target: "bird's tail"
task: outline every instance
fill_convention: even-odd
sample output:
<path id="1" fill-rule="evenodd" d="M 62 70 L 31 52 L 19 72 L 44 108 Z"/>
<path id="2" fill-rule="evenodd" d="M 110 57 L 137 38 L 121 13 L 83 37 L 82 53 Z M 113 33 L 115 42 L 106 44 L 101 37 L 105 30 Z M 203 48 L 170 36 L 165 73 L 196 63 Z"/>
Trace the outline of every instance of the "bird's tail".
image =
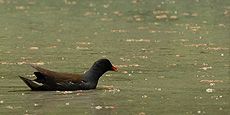
<path id="1" fill-rule="evenodd" d="M 43 84 L 37 82 L 26 78 L 21 76 L 19 76 L 24 82 L 25 84 L 31 88 L 31 90 L 36 90 L 40 88 L 40 86 L 41 88 Z"/>

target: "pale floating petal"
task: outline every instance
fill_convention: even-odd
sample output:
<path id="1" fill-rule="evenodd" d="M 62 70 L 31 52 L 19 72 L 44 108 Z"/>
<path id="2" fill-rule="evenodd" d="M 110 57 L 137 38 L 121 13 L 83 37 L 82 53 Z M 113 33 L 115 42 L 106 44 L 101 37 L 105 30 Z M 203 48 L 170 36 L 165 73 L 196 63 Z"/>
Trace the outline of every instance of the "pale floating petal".
<path id="1" fill-rule="evenodd" d="M 142 95 L 142 98 L 147 98 L 149 96 L 145 95 Z"/>
<path id="2" fill-rule="evenodd" d="M 44 65 L 46 63 L 42 62 L 35 62 L 30 64 L 37 65 Z"/>
<path id="3" fill-rule="evenodd" d="M 102 106 L 99 106 L 99 105 L 94 108 L 99 110 L 102 109 Z"/>
<path id="4" fill-rule="evenodd" d="M 212 69 L 212 67 L 210 66 L 206 67 L 203 67 L 199 69 L 205 70 Z"/>
<path id="5" fill-rule="evenodd" d="M 31 47 L 28 49 L 33 50 L 38 50 L 40 48 L 38 47 Z"/>
<path id="6" fill-rule="evenodd" d="M 0 104 L 4 103 L 4 101 L 2 100 L 0 100 Z"/>
<path id="7" fill-rule="evenodd" d="M 146 113 L 145 112 L 141 112 L 137 115 L 146 115 Z"/>
<path id="8" fill-rule="evenodd" d="M 200 80 L 200 82 L 207 83 L 222 83 L 224 81 L 222 80 Z"/>
<path id="9" fill-rule="evenodd" d="M 39 105 L 36 103 L 34 103 L 35 108 L 37 106 Z"/>
<path id="10" fill-rule="evenodd" d="M 126 42 L 150 42 L 152 40 L 148 39 L 127 39 Z"/>
<path id="11" fill-rule="evenodd" d="M 105 106 L 105 109 L 114 109 L 116 107 L 112 106 Z"/>
<path id="12" fill-rule="evenodd" d="M 214 89 L 209 88 L 205 90 L 207 91 L 206 92 L 210 93 L 214 92 Z"/>
<path id="13" fill-rule="evenodd" d="M 7 109 L 14 109 L 14 107 L 10 105 L 6 106 Z"/>
<path id="14" fill-rule="evenodd" d="M 122 29 L 121 29 L 112 29 L 111 32 L 116 33 L 125 33 L 129 31 Z"/>

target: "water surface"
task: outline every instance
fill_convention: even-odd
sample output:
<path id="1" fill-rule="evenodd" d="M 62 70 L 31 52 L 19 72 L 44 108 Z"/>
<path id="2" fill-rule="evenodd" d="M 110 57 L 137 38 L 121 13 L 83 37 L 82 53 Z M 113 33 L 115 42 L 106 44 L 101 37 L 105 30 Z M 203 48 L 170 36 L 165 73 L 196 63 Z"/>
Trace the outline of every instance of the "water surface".
<path id="1" fill-rule="evenodd" d="M 224 1 L 204 0 L 183 1 L 175 0 L 129 0 L 125 1 L 121 0 L 103 0 L 99 1 L 89 0 L 85 1 L 75 0 L 42 1 L 30 0 L 0 0 L 0 55 L 0 114 L 27 114 L 31 115 L 50 114 L 56 115 L 69 114 L 93 114 L 97 115 L 120 114 L 148 115 L 153 114 L 173 114 L 177 115 L 182 114 L 203 114 L 212 115 L 221 114 L 225 115 L 230 114 L 229 74 L 229 46 L 230 42 L 229 35 L 229 30 L 230 2 L 226 0 Z M 80 73 L 86 71 L 91 65 L 95 61 L 100 58 L 109 58 L 113 64 L 119 67 L 119 72 L 109 72 L 100 79 L 97 90 L 65 92 L 54 91 L 40 92 L 33 92 L 16 76 L 20 75 L 33 78 L 32 73 L 34 70 L 27 64 L 36 64 L 55 71 Z"/>

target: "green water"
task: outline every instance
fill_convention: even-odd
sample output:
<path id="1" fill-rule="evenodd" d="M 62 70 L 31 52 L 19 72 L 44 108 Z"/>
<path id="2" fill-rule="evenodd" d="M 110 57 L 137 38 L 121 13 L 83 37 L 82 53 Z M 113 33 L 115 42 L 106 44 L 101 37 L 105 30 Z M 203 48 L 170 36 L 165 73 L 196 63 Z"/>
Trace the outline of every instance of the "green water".
<path id="1" fill-rule="evenodd" d="M 230 83 L 229 79 L 230 75 L 230 52 L 229 48 L 230 40 L 229 36 L 230 12 L 230 0 L 188 0 L 190 1 L 175 0 L 93 0 L 0 0 L 0 114 L 20 115 L 21 114 L 33 115 L 54 114 L 95 115 L 123 114 L 124 115 L 151 115 L 156 114 L 173 115 L 192 115 L 196 114 L 219 115 L 225 115 L 230 114 Z M 32 92 L 16 75 L 31 77 L 33 70 L 28 64 L 36 64 L 55 71 L 81 73 L 88 69 L 95 60 L 106 57 L 109 58 L 113 64 L 119 67 L 119 72 L 109 72 L 100 79 L 97 90 L 65 92 Z"/>

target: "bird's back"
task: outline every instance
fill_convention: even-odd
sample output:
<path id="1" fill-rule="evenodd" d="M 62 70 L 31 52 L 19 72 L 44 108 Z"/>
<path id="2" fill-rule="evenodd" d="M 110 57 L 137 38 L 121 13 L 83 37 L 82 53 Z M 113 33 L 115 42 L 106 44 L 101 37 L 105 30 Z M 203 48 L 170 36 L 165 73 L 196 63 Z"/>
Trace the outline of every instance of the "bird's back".
<path id="1" fill-rule="evenodd" d="M 56 82 L 70 82 L 68 81 L 75 82 L 81 82 L 79 81 L 83 80 L 83 75 L 78 74 L 68 73 L 57 72 L 42 68 L 37 66 L 32 65 L 30 65 L 34 68 L 39 72 L 35 72 L 35 76 L 36 75 L 38 79 L 45 77 L 46 78 L 51 79 Z"/>

